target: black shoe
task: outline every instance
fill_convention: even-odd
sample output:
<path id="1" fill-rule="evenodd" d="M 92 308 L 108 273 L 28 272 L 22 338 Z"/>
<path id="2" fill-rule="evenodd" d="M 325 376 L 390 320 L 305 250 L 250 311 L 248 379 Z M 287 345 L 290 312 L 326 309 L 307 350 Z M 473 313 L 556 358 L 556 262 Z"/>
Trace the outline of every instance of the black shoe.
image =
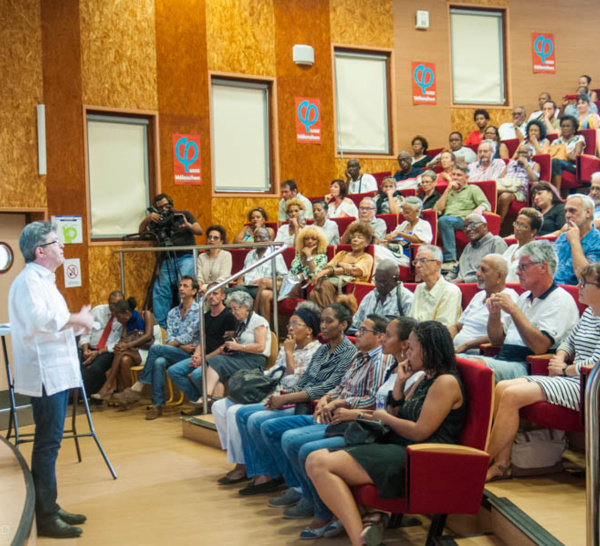
<path id="1" fill-rule="evenodd" d="M 260 484 L 256 485 L 253 480 L 245 489 L 239 490 L 238 494 L 245 496 L 249 496 L 277 491 L 285 483 L 283 477 L 272 479 L 267 482 Z"/>
<path id="2" fill-rule="evenodd" d="M 59 508 L 58 515 L 64 522 L 70 525 L 79 525 L 85 523 L 87 519 L 86 515 L 80 514 L 73 514 L 68 512 L 61 508 Z"/>
<path id="3" fill-rule="evenodd" d="M 233 479 L 227 476 L 221 478 L 216 482 L 220 485 L 232 485 L 244 482 L 249 480 L 245 473 L 242 477 Z"/>
<path id="4" fill-rule="evenodd" d="M 83 534 L 83 530 L 81 528 L 72 526 L 66 523 L 57 515 L 53 519 L 42 525 L 38 525 L 37 530 L 38 536 L 42 536 L 54 538 L 78 538 Z"/>

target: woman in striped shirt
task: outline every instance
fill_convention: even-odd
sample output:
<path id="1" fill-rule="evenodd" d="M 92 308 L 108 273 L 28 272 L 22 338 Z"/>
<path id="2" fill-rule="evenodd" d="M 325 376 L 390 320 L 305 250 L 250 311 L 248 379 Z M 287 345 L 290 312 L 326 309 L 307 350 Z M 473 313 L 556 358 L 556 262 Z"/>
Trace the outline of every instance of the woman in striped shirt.
<path id="1" fill-rule="evenodd" d="M 580 407 L 580 371 L 582 366 L 595 365 L 600 359 L 600 263 L 585 266 L 582 272 L 579 284 L 579 296 L 580 302 L 589 306 L 571 332 L 559 347 L 548 366 L 549 376 L 528 376 L 499 382 L 496 389 L 496 413 L 488 451 L 493 461 L 488 471 L 487 481 L 511 477 L 510 458 L 511 448 L 519 426 L 519 410 L 523 407 L 540 401 L 544 401 L 578 411 Z"/>

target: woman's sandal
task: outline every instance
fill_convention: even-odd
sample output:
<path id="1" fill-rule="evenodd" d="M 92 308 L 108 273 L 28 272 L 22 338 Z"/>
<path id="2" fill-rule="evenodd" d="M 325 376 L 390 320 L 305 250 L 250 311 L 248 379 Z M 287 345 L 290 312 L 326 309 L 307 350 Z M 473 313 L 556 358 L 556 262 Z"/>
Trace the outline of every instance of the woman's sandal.
<path id="1" fill-rule="evenodd" d="M 510 465 L 505 467 L 500 465 L 496 464 L 496 468 L 500 471 L 500 473 L 487 480 L 486 479 L 486 483 L 490 483 L 496 481 L 508 479 L 512 479 L 512 468 Z"/>
<path id="2" fill-rule="evenodd" d="M 375 511 L 367 513 L 363 518 L 363 532 L 360 534 L 365 546 L 380 546 L 382 543 L 383 536 L 389 522 L 389 516 L 387 513 Z M 377 520 L 369 519 L 373 514 L 378 516 Z"/>

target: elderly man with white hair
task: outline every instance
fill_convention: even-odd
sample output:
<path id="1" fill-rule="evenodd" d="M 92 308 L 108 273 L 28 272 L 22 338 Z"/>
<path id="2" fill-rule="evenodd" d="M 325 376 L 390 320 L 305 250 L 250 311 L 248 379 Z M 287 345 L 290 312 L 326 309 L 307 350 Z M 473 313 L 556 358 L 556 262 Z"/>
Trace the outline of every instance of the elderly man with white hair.
<path id="1" fill-rule="evenodd" d="M 591 185 L 589 189 L 589 196 L 594 202 L 594 224 L 597 228 L 600 227 L 600 172 L 595 172 L 591 177 Z"/>
<path id="2" fill-rule="evenodd" d="M 600 261 L 600 231 L 593 225 L 594 207 L 594 201 L 588 196 L 581 194 L 574 194 L 569 196 L 565 204 L 566 231 L 558 237 L 555 243 L 555 249 L 558 256 L 558 265 L 555 277 L 555 283 L 577 285 L 581 270 L 586 266 Z"/>
<path id="3" fill-rule="evenodd" d="M 509 265 L 507 259 L 503 255 L 491 253 L 482 258 L 476 272 L 477 286 L 482 290 L 473 297 L 456 324 L 450 327 L 449 330 L 453 338 L 455 348 L 457 353 L 463 353 L 472 352 L 479 355 L 479 346 L 484 343 L 489 343 L 489 338 L 487 332 L 487 326 L 489 314 L 486 302 L 493 294 L 502 293 L 508 294 L 515 302 L 518 298 L 517 291 L 506 287 L 506 281 Z M 504 325 L 508 315 L 502 311 L 501 319 Z"/>
<path id="4" fill-rule="evenodd" d="M 527 374 L 526 356 L 544 354 L 557 347 L 568 334 L 579 318 L 577 306 L 570 294 L 556 284 L 553 279 L 557 264 L 557 257 L 550 243 L 546 241 L 534 241 L 521 248 L 517 273 L 521 287 L 526 290 L 515 303 L 509 294 L 499 293 L 492 294 L 487 300 L 489 315 L 487 326 L 488 335 L 492 345 L 501 348 L 499 353 L 494 357 L 484 356 L 472 359 L 481 361 L 494 370 L 496 382 L 507 379 L 514 379 Z M 507 314 L 506 323 L 502 321 L 502 311 Z"/>
<path id="5" fill-rule="evenodd" d="M 505 169 L 506 165 L 501 158 L 493 159 L 496 152 L 496 143 L 489 139 L 485 139 L 479 144 L 477 154 L 479 160 L 469 165 L 468 178 L 468 182 L 480 181 L 497 180 Z"/>
<path id="6" fill-rule="evenodd" d="M 482 258 L 491 253 L 501 254 L 505 252 L 507 248 L 506 242 L 500 237 L 489 233 L 486 219 L 482 214 L 472 213 L 465 218 L 463 230 L 469 242 L 463 251 L 457 265 L 447 272 L 446 279 L 455 283 L 466 283 L 477 282 L 477 278 L 476 273 Z"/>
<path id="7" fill-rule="evenodd" d="M 370 197 L 364 197 L 359 204 L 359 217 L 358 221 L 369 224 L 373 228 L 374 234 L 373 243 L 377 244 L 386 237 L 387 230 L 387 226 L 384 220 L 376 217 L 376 212 L 377 208 L 375 199 Z M 340 239 L 340 243 L 347 244 L 350 242 L 350 225 Z"/>

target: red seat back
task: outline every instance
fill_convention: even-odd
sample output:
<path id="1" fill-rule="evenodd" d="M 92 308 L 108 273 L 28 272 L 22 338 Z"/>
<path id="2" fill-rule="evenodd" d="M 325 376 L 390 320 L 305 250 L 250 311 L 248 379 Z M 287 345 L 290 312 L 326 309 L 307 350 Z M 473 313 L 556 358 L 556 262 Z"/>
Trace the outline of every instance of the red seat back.
<path id="1" fill-rule="evenodd" d="M 490 203 L 491 207 L 490 212 L 495 213 L 496 211 L 497 198 L 497 194 L 496 181 L 494 180 L 487 181 L 469 182 L 469 184 L 478 186 L 483 192 Z"/>
<path id="2" fill-rule="evenodd" d="M 462 293 L 462 305 L 463 311 L 467 307 L 472 299 L 481 289 L 478 288 L 477 283 L 457 283 L 457 285 L 460 289 Z"/>
<path id="3" fill-rule="evenodd" d="M 573 286 L 574 285 L 567 285 L 561 284 L 560 287 L 564 289 L 572 296 L 574 300 L 577 305 L 580 316 L 581 316 L 587 307 L 587 305 L 583 304 L 579 301 L 579 290 L 577 285 Z"/>
<path id="4" fill-rule="evenodd" d="M 415 196 L 417 195 L 417 191 L 413 188 L 407 188 L 409 189 L 404 189 L 398 190 L 400 194 L 404 197 Z"/>
<path id="5" fill-rule="evenodd" d="M 457 364 L 464 387 L 467 400 L 467 420 L 461 435 L 460 444 L 485 451 L 491 425 L 494 393 L 494 379 L 492 370 L 483 364 L 457 357 Z"/>
<path id="6" fill-rule="evenodd" d="M 410 291 L 414 293 L 415 290 L 419 283 L 415 282 L 406 282 L 402 285 Z"/>
<path id="7" fill-rule="evenodd" d="M 585 129 L 577 132 L 577 134 L 582 135 L 586 142 L 585 146 L 582 153 L 589 155 L 596 155 L 596 129 Z"/>
<path id="8" fill-rule="evenodd" d="M 427 210 L 422 210 L 421 217 L 431 225 L 433 236 L 431 245 L 436 243 L 437 237 L 437 225 L 438 217 L 436 212 L 432 208 Z"/>
<path id="9" fill-rule="evenodd" d="M 352 194 L 348 194 L 348 198 L 349 198 L 353 201 L 358 209 L 359 205 L 363 198 L 368 197 L 369 197 L 373 198 L 376 194 L 376 192 L 371 191 L 373 192 L 367 192 Z"/>
<path id="10" fill-rule="evenodd" d="M 350 224 L 357 220 L 356 218 L 352 217 L 342 217 L 340 218 L 331 218 L 331 220 L 338 224 L 338 229 L 340 237 L 341 238 Z"/>
<path id="11" fill-rule="evenodd" d="M 579 181 L 584 182 L 590 182 L 592 175 L 600 170 L 600 159 L 596 157 L 580 155 L 581 156 L 577 156 L 577 170 Z"/>
<path id="12" fill-rule="evenodd" d="M 540 181 L 545 181 L 549 182 L 551 179 L 551 156 L 548 154 L 539 154 L 533 156 L 532 160 L 540 165 Z"/>
<path id="13" fill-rule="evenodd" d="M 361 283 L 351 283 L 346 286 L 346 293 L 354 295 L 359 305 L 367 294 L 371 292 L 375 287 L 375 286 L 371 284 Z"/>
<path id="14" fill-rule="evenodd" d="M 433 158 L 442 152 L 445 148 L 437 148 L 435 149 L 428 149 L 425 153 L 428 157 Z"/>
<path id="15" fill-rule="evenodd" d="M 507 139 L 502 141 L 507 147 L 508 149 L 509 157 L 512 157 L 516 151 L 518 147 L 520 142 L 519 139 L 515 138 L 516 139 Z"/>
<path id="16" fill-rule="evenodd" d="M 376 179 L 378 187 L 380 187 L 381 183 L 382 182 L 384 178 L 391 176 L 392 173 L 389 171 L 386 171 L 382 172 L 372 173 L 372 176 Z"/>
<path id="17" fill-rule="evenodd" d="M 506 283 L 506 288 L 510 288 L 516 291 L 519 295 L 520 295 L 527 291 L 525 289 L 521 287 L 520 283 L 516 282 L 518 283 Z"/>
<path id="18" fill-rule="evenodd" d="M 253 249 L 230 249 L 229 251 L 232 256 L 232 275 L 242 270 L 244 262 L 246 255 Z"/>
<path id="19" fill-rule="evenodd" d="M 387 233 L 393 232 L 399 224 L 398 215 L 391 213 L 381 214 L 377 215 L 377 218 L 383 219 L 386 223 L 386 229 Z"/>
<path id="20" fill-rule="evenodd" d="M 286 265 L 289 269 L 294 258 L 296 254 L 296 251 L 294 247 L 288 247 L 283 251 L 282 256 Z"/>
<path id="21" fill-rule="evenodd" d="M 327 247 L 326 254 L 328 262 L 334 257 L 335 253 L 335 247 L 332 245 L 328 245 Z"/>

